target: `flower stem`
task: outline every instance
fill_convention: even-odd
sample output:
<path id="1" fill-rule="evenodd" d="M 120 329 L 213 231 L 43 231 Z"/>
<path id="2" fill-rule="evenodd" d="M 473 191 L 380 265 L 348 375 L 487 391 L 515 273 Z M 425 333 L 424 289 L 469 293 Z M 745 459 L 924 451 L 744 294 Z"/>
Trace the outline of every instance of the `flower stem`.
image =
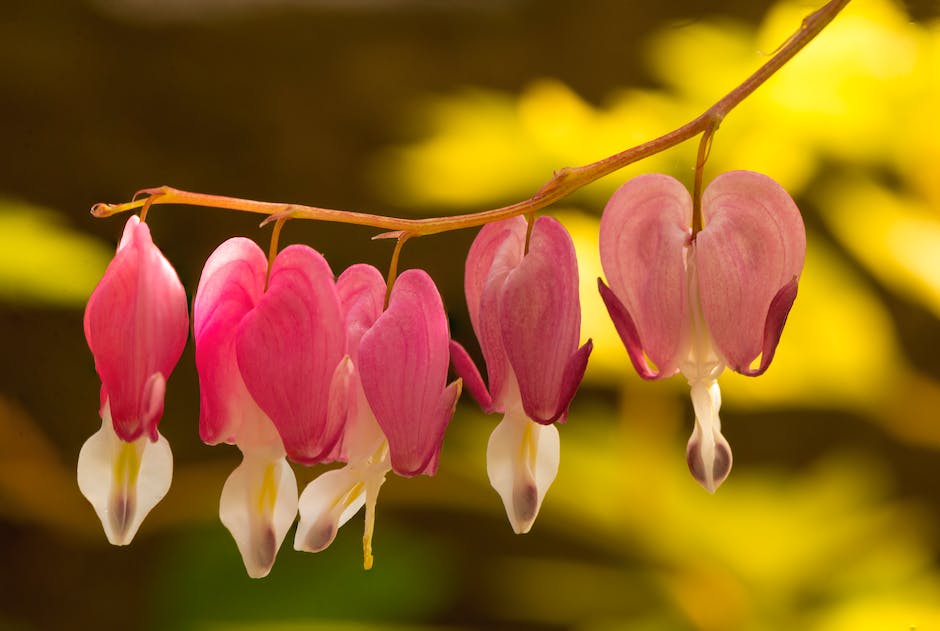
<path id="1" fill-rule="evenodd" d="M 692 194 L 693 204 L 692 233 L 693 237 L 703 228 L 702 205 L 702 196 L 703 188 L 704 168 L 708 158 L 715 132 L 721 122 L 718 119 L 708 126 L 703 133 L 699 143 L 694 174 L 693 195 Z"/>
<path id="2" fill-rule="evenodd" d="M 725 116 L 782 67 L 819 34 L 851 0 L 830 0 L 827 4 L 805 18 L 797 31 L 781 45 L 769 60 L 740 84 L 691 121 L 654 139 L 586 165 L 559 169 L 532 197 L 507 206 L 468 214 L 422 219 L 408 219 L 365 213 L 291 204 L 266 202 L 184 191 L 165 186 L 140 191 L 133 201 L 120 204 L 97 203 L 90 211 L 95 217 L 105 217 L 153 204 L 180 204 L 212 207 L 270 215 L 281 214 L 299 218 L 369 226 L 390 231 L 402 231 L 411 236 L 420 236 L 473 227 L 542 209 L 599 179 L 642 159 L 654 155 L 701 134 L 704 143 Z M 701 169 L 697 164 L 696 176 L 700 190 Z M 143 193 L 147 198 L 136 199 Z"/>
<path id="3" fill-rule="evenodd" d="M 400 254 L 404 244 L 411 235 L 405 232 L 397 236 L 396 244 L 390 262 L 386 282 L 386 291 L 384 305 L 387 310 L 393 285 L 397 277 Z"/>
<path id="4" fill-rule="evenodd" d="M 265 282 L 265 289 L 267 289 L 268 283 L 273 265 L 278 252 L 279 237 L 282 228 L 287 219 L 287 217 L 282 216 L 277 219 L 273 228 L 270 241 L 268 256 L 268 264 Z"/>

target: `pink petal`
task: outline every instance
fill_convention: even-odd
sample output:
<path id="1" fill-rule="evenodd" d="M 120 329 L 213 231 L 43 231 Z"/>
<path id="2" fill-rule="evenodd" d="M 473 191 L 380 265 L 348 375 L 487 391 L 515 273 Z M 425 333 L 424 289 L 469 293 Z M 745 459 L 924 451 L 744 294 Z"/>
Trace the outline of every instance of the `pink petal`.
<path id="1" fill-rule="evenodd" d="M 465 349 L 458 342 L 450 341 L 450 352 L 451 362 L 457 376 L 463 381 L 464 386 L 485 412 L 489 413 L 493 411 L 494 403 L 479 371 L 473 360 Z"/>
<path id="2" fill-rule="evenodd" d="M 576 357 L 572 369 L 568 367 L 569 359 L 577 353 L 580 333 L 580 307 L 578 291 L 578 271 L 573 242 L 564 227 L 555 219 L 543 216 L 536 221 L 531 234 L 528 253 L 506 277 L 499 305 L 502 342 L 518 383 L 524 409 L 531 419 L 544 424 L 553 422 L 565 413 L 583 374 L 591 347 L 587 345 Z"/>
<path id="3" fill-rule="evenodd" d="M 345 351 L 345 337 L 342 312 L 329 265 L 320 254 L 306 246 L 294 245 L 286 248 L 278 255 L 272 267 L 267 290 L 254 310 L 244 317 L 236 342 L 237 362 L 246 386 L 252 397 L 276 425 L 290 459 L 305 464 L 314 464 L 329 456 L 341 435 L 343 414 L 331 413 L 331 389 L 335 390 L 335 383 Z"/>
<path id="4" fill-rule="evenodd" d="M 261 413 L 245 386 L 237 364 L 235 349 L 235 339 L 241 322 L 263 296 L 267 263 L 266 256 L 253 241 L 243 238 L 233 238 L 223 243 L 209 258 L 203 271 L 194 301 L 193 312 L 196 363 L 200 382 L 200 436 L 205 443 L 234 442 L 245 419 L 256 419 Z"/>
<path id="5" fill-rule="evenodd" d="M 612 292 L 623 306 L 623 313 L 613 317 L 620 320 L 622 327 L 627 317 L 632 322 L 641 348 L 658 370 L 647 370 L 644 376 L 667 377 L 676 372 L 689 331 L 687 274 L 685 263 L 685 252 L 690 240 L 692 203 L 687 189 L 674 178 L 659 174 L 647 174 L 632 179 L 618 189 L 605 207 L 600 226 L 600 254 L 603 268 Z M 639 357 L 634 348 L 630 358 Z"/>
<path id="6" fill-rule="evenodd" d="M 388 439 L 391 464 L 396 473 L 403 476 L 434 473 L 446 428 L 460 392 L 460 382 L 456 381 L 446 388 L 449 337 L 446 317 L 440 296 L 430 276 L 422 270 L 408 270 L 400 275 L 393 288 L 388 309 L 362 337 L 359 350 L 360 372 L 364 392 L 379 424 Z"/>
<path id="7" fill-rule="evenodd" d="M 154 442 L 157 438 L 157 425 L 162 415 L 162 399 L 158 402 L 153 400 L 154 389 L 144 387 L 149 382 L 153 385 L 156 373 L 165 381 L 181 356 L 188 333 L 188 311 L 185 291 L 175 271 L 152 241 L 148 226 L 132 215 L 128 220 L 118 251 L 89 300 L 84 317 L 86 339 L 95 358 L 96 369 L 102 381 L 102 398 L 109 401 L 115 432 L 123 441 L 132 441 L 146 433 Z"/>
<path id="8" fill-rule="evenodd" d="M 358 355 L 358 348 L 361 337 L 375 322 L 383 312 L 386 288 L 385 279 L 379 271 L 370 265 L 358 264 L 350 267 L 341 274 L 336 284 L 338 294 L 345 317 L 345 324 L 347 340 L 347 354 L 356 362 Z"/>
<path id="9" fill-rule="evenodd" d="M 796 289 L 794 281 L 801 274 L 806 247 L 804 226 L 798 209 L 787 193 L 768 176 L 748 171 L 731 171 L 716 177 L 703 194 L 703 230 L 696 236 L 695 253 L 703 314 L 715 346 L 732 369 L 748 374 L 762 373 L 770 362 Z M 762 367 L 753 372 L 749 366 L 762 351 L 765 355 Z M 772 311 L 771 305 L 782 290 L 781 297 Z M 792 290 L 785 288 L 793 282 Z"/>
<path id="10" fill-rule="evenodd" d="M 761 359 L 758 367 L 753 369 L 749 368 L 743 368 L 737 369 L 738 372 L 747 376 L 759 376 L 767 370 L 775 354 L 776 348 L 780 338 L 790 310 L 796 297 L 798 288 L 798 279 L 795 277 L 779 290 L 771 302 L 765 324 L 762 345 Z"/>
<path id="11" fill-rule="evenodd" d="M 568 358 L 563 371 L 558 397 L 558 406 L 555 413 L 552 417 L 542 420 L 532 418 L 538 422 L 545 424 L 556 422 L 564 423 L 566 421 L 569 407 L 583 379 L 590 355 L 593 350 L 593 341 L 590 339 Z"/>
<path id="12" fill-rule="evenodd" d="M 508 369 L 507 358 L 503 347 L 499 301 L 507 275 L 520 264 L 523 258 L 527 225 L 523 217 L 515 217 L 483 226 L 468 253 L 465 269 L 465 291 L 470 318 L 486 364 L 490 394 L 493 402 L 492 409 L 498 411 L 503 409 L 503 390 Z"/>
<path id="13" fill-rule="evenodd" d="M 598 289 L 608 311 L 610 317 L 627 351 L 632 364 L 639 375 L 646 380 L 658 379 L 663 375 L 660 371 L 650 369 L 643 350 L 636 327 L 630 315 L 617 297 L 602 280 L 598 277 Z"/>

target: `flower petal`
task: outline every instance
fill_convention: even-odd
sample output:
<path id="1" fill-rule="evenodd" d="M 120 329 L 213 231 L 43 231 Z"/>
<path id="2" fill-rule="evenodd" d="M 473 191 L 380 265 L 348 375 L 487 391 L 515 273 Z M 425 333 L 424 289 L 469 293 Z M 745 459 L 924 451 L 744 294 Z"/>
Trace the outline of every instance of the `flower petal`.
<path id="1" fill-rule="evenodd" d="M 529 531 L 537 516 L 546 492 L 556 477 L 560 458 L 560 446 L 558 430 L 553 424 L 543 425 L 530 421 L 521 410 L 510 410 L 489 437 L 487 451 L 487 473 L 492 486 L 502 498 L 510 522 L 516 534 L 523 534 Z"/>
<path id="2" fill-rule="evenodd" d="M 399 475 L 410 476 L 426 473 L 433 476 L 446 427 L 452 415 L 460 389 L 460 381 L 455 382 L 445 389 L 449 357 L 448 350 L 449 337 L 446 317 L 440 296 L 433 282 L 426 272 L 414 269 L 403 272 L 393 287 L 388 308 L 361 340 L 359 349 L 360 373 L 364 392 L 379 424 L 388 439 L 392 467 Z"/>
<path id="3" fill-rule="evenodd" d="M 527 227 L 525 219 L 521 217 L 515 217 L 489 224 L 481 229 L 467 255 L 465 270 L 465 291 L 470 318 L 486 364 L 490 394 L 493 402 L 489 410 L 502 411 L 505 385 L 509 368 L 503 344 L 501 327 L 500 302 L 504 283 L 509 273 L 519 265 L 523 258 Z"/>
<path id="4" fill-rule="evenodd" d="M 542 423 L 551 423 L 565 413 L 583 374 L 590 348 L 589 344 L 579 355 L 573 370 L 566 374 L 570 358 L 577 353 L 580 333 L 580 311 L 577 262 L 571 237 L 557 220 L 543 216 L 536 221 L 531 234 L 528 252 L 514 269 L 507 274 L 499 304 L 502 343 L 517 380 L 524 408 L 530 418 Z"/>
<path id="5" fill-rule="evenodd" d="M 345 323 L 347 347 L 346 351 L 355 364 L 358 360 L 358 347 L 362 336 L 375 322 L 383 312 L 386 288 L 385 280 L 380 272 L 372 265 L 358 264 L 350 267 L 341 274 L 336 283 L 337 291 L 345 317 Z"/>
<path id="6" fill-rule="evenodd" d="M 686 188 L 672 177 L 659 174 L 647 174 L 632 179 L 618 189 L 607 203 L 601 220 L 599 246 L 602 265 L 611 290 L 623 307 L 623 314 L 632 322 L 642 350 L 655 365 L 656 370 L 640 371 L 646 378 L 667 377 L 675 374 L 688 338 L 689 315 L 685 258 L 691 232 L 692 201 Z M 627 347 L 636 366 L 638 353 Z M 627 318 L 620 317 L 621 325 Z"/>
<path id="7" fill-rule="evenodd" d="M 579 348 L 569 358 L 565 365 L 561 381 L 558 398 L 558 407 L 553 417 L 543 420 L 532 418 L 536 421 L 545 424 L 556 422 L 564 423 L 567 419 L 568 409 L 583 379 L 590 355 L 593 350 L 593 342 L 590 338 L 586 343 Z"/>
<path id="8" fill-rule="evenodd" d="M 694 249 L 697 265 L 702 311 L 715 346 L 733 370 L 747 373 L 752 362 L 762 351 L 772 355 L 789 306 L 784 309 L 781 303 L 793 303 L 788 288 L 775 305 L 775 314 L 770 313 L 775 297 L 801 273 L 805 254 L 805 231 L 798 208 L 785 190 L 767 176 L 749 171 L 731 171 L 718 176 L 706 189 L 703 196 L 703 229 L 696 237 Z"/>
<path id="9" fill-rule="evenodd" d="M 651 369 L 645 357 L 641 342 L 635 325 L 630 315 L 612 290 L 598 277 L 598 289 L 610 317 L 627 351 L 634 368 L 641 377 L 648 380 L 659 379 L 662 375 L 661 371 Z"/>
<path id="10" fill-rule="evenodd" d="M 730 446 L 721 433 L 719 413 L 721 398 L 718 382 L 713 380 L 709 382 L 696 382 L 691 385 L 691 396 L 696 418 L 695 426 L 687 446 L 686 457 L 690 471 L 697 482 L 712 494 L 727 477 L 732 467 L 732 455 Z"/>
<path id="11" fill-rule="evenodd" d="M 115 432 L 107 402 L 103 408 L 101 428 L 84 443 L 79 455 L 77 470 L 79 489 L 95 509 L 110 543 L 114 545 L 125 545 L 131 542 L 147 514 L 165 495 L 171 483 L 173 465 L 170 447 L 165 438 L 158 434 L 156 442 L 144 436 L 132 442 L 122 441 Z"/>
<path id="12" fill-rule="evenodd" d="M 365 486 L 361 479 L 363 471 L 354 469 L 348 465 L 341 468 L 325 472 L 309 483 L 300 496 L 299 505 L 300 520 L 296 531 L 294 543 L 295 549 L 310 552 L 318 552 L 328 547 L 335 538 L 338 529 L 360 510 L 365 505 L 366 497 Z"/>
<path id="13" fill-rule="evenodd" d="M 153 374 L 160 373 L 166 380 L 181 356 L 188 333 L 188 315 L 186 293 L 175 271 L 152 241 L 148 226 L 135 216 L 130 216 L 117 252 L 90 298 L 84 315 L 84 327 L 87 341 L 95 359 L 95 365 L 102 382 L 102 399 L 108 398 L 116 432 L 121 439 L 131 442 L 144 434 L 154 437 L 163 410 L 162 401 L 157 406 L 145 396 L 144 385 Z"/>
<path id="14" fill-rule="evenodd" d="M 278 255 L 272 267 L 267 291 L 254 309 L 244 317 L 236 342 L 237 362 L 246 386 L 252 397 L 277 426 L 289 458 L 304 464 L 312 464 L 327 459 L 341 437 L 343 417 L 330 413 L 331 392 L 346 348 L 342 312 L 330 269 L 324 257 L 307 246 L 294 245 L 286 248 Z"/>
<path id="15" fill-rule="evenodd" d="M 767 370 L 773 358 L 790 310 L 796 298 L 798 286 L 798 280 L 795 276 L 792 280 L 781 288 L 774 297 L 770 306 L 765 324 L 764 331 L 760 364 L 756 369 L 743 368 L 737 371 L 747 376 L 759 376 Z"/>
<path id="16" fill-rule="evenodd" d="M 494 403 L 490 394 L 476 365 L 465 349 L 458 343 L 452 340 L 449 345 L 451 362 L 456 375 L 462 379 L 464 386 L 485 412 L 490 413 L 494 408 Z"/>
<path id="17" fill-rule="evenodd" d="M 386 441 L 385 436 L 377 422 L 366 398 L 358 372 L 354 372 L 350 379 L 348 398 L 348 407 L 346 421 L 343 433 L 341 460 L 353 463 L 369 461 L 383 446 Z"/>
<path id="18" fill-rule="evenodd" d="M 293 471 L 282 455 L 274 457 L 246 452 L 242 462 L 227 479 L 221 494 L 219 514 L 221 521 L 234 537 L 249 576 L 253 578 L 261 578 L 269 573 L 274 563 L 278 549 L 297 514 L 298 497 L 296 481 Z"/>
<path id="19" fill-rule="evenodd" d="M 200 433 L 202 440 L 208 444 L 234 441 L 245 418 L 256 418 L 263 414 L 248 392 L 238 368 L 235 351 L 235 339 L 241 322 L 263 296 L 267 263 L 266 256 L 253 241 L 241 237 L 230 239 L 219 246 L 209 258 L 204 268 L 194 300 L 193 315 L 196 363 L 200 382 Z"/>

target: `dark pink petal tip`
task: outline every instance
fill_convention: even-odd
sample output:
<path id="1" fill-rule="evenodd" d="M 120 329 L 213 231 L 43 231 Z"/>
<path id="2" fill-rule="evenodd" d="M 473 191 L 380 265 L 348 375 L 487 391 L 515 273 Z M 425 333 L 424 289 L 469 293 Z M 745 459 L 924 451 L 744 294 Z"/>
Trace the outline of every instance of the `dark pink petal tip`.
<path id="1" fill-rule="evenodd" d="M 449 346 L 451 363 L 455 372 L 462 380 L 467 390 L 480 406 L 485 413 L 491 413 L 494 407 L 492 397 L 485 384 L 477 366 L 462 345 L 451 339 Z"/>
<path id="2" fill-rule="evenodd" d="M 569 407 L 582 381 L 593 346 L 593 341 L 589 340 L 570 356 L 566 364 L 562 379 L 558 403 L 555 413 L 550 418 L 540 418 L 535 414 L 526 409 L 526 413 L 534 421 L 547 426 L 555 422 L 565 423 Z"/>
<path id="3" fill-rule="evenodd" d="M 798 289 L 798 278 L 794 277 L 777 292 L 772 301 L 768 311 L 764 329 L 761 359 L 759 366 L 755 369 L 745 366 L 732 366 L 733 370 L 747 376 L 758 376 L 764 373 L 769 367 L 773 358 L 789 313 L 795 300 Z"/>
<path id="4" fill-rule="evenodd" d="M 598 288 L 613 323 L 627 351 L 632 364 L 639 375 L 645 380 L 655 380 L 666 376 L 660 371 L 651 370 L 644 355 L 644 351 L 635 324 L 629 313 L 618 298 L 602 280 L 598 277 Z"/>

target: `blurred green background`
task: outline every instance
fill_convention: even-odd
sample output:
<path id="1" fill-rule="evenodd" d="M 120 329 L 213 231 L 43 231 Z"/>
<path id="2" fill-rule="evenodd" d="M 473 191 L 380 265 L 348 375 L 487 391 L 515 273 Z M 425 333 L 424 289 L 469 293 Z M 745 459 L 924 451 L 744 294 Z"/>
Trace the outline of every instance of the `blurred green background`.
<path id="1" fill-rule="evenodd" d="M 940 9 L 934 1 L 856 0 L 811 46 L 725 120 L 715 139 L 705 177 L 736 167 L 764 171 L 787 187 L 804 212 L 809 246 L 800 293 L 773 365 L 759 380 L 723 375 L 723 429 L 735 452 L 735 470 L 717 494 L 709 497 L 688 475 L 683 455 L 693 415 L 682 378 L 650 384 L 637 379 L 595 293 L 597 221 L 608 195 L 632 174 L 659 170 L 691 182 L 694 142 L 640 163 L 583 190 L 553 210 L 574 235 L 582 268 L 583 335 L 596 341 L 592 365 L 562 433 L 562 468 L 531 534 L 514 536 L 485 474 L 485 440 L 499 418 L 483 416 L 465 399 L 451 425 L 436 478 L 388 479 L 379 500 L 373 571 L 361 570 L 361 516 L 345 526 L 331 549 L 314 556 L 293 551 L 290 535 L 269 578 L 248 580 L 234 543 L 216 518 L 221 485 L 238 460 L 236 448 L 203 446 L 198 440 L 198 393 L 191 343 L 170 380 L 162 430 L 177 458 L 173 485 L 128 548 L 111 548 L 74 480 L 78 447 L 97 429 L 98 381 L 81 331 L 83 305 L 109 260 L 125 218 L 95 220 L 87 213 L 92 203 L 127 201 L 136 189 L 166 184 L 194 191 L 412 216 L 477 211 L 528 197 L 560 166 L 582 164 L 654 137 L 692 118 L 760 65 L 819 3 L 734 0 L 664 2 L 489 0 L 12 0 L 0 19 L 0 115 L 3 147 L 0 208 L 0 629 L 494 629 L 606 631 L 940 630 Z M 148 217 L 154 237 L 192 293 L 207 255 L 226 237 L 242 234 L 267 243 L 258 217 L 209 209 L 162 206 Z M 478 354 L 462 296 L 463 258 L 474 234 L 466 231 L 409 241 L 402 265 L 427 268 L 441 287 L 455 338 Z M 294 221 L 282 238 L 323 250 L 337 273 L 355 261 L 386 265 L 392 244 L 368 240 L 374 230 Z M 295 467 L 302 484 L 319 472 Z"/>

